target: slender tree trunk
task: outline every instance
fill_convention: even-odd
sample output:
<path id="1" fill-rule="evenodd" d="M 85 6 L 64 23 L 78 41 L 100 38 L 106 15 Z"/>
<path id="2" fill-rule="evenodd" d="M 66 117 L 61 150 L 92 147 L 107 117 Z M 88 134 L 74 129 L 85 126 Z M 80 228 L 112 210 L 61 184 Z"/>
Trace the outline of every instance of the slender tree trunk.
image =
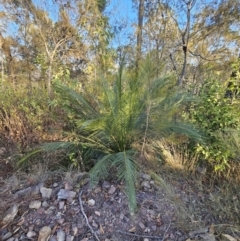
<path id="1" fill-rule="evenodd" d="M 139 64 L 140 59 L 141 61 L 142 53 L 142 33 L 143 25 L 144 9 L 144 0 L 139 0 L 138 18 L 138 22 L 137 37 L 137 57 L 136 66 L 138 70 Z"/>
<path id="2" fill-rule="evenodd" d="M 52 67 L 53 61 L 51 58 L 49 65 L 47 76 L 47 90 L 49 99 L 52 100 L 53 95 L 52 92 L 51 84 L 52 80 Z"/>
<path id="3" fill-rule="evenodd" d="M 182 34 L 182 44 L 183 54 L 184 60 L 182 68 L 181 73 L 178 79 L 178 85 L 181 86 L 182 86 L 186 74 L 187 64 L 187 59 L 188 45 L 190 33 L 191 14 L 191 11 L 196 2 L 196 0 L 191 0 L 184 3 L 187 5 L 187 16 L 185 29 L 183 33 Z"/>

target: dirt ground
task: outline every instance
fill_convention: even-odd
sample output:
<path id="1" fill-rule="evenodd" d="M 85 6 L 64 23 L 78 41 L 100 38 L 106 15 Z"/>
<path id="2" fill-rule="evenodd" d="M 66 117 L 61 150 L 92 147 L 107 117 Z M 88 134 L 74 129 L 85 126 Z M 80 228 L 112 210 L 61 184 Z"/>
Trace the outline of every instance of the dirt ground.
<path id="1" fill-rule="evenodd" d="M 225 194 L 218 185 L 211 184 L 208 178 L 199 173 L 190 175 L 181 170 L 162 169 L 162 173 L 144 172 L 140 173 L 136 185 L 137 210 L 134 216 L 130 214 L 123 183 L 106 180 L 91 188 L 87 173 L 81 173 L 74 171 L 49 171 L 39 165 L 29 172 L 17 171 L 7 162 L 2 160 L 0 176 L 0 221 L 0 240 L 16 241 L 21 240 L 70 240 L 88 241 L 99 240 L 103 241 L 146 240 L 177 240 L 181 241 L 198 240 L 212 241 L 217 240 L 235 241 L 240 240 L 239 208 L 240 192 L 228 193 L 229 197 L 224 199 Z M 43 192 L 44 190 L 52 194 L 49 195 Z M 50 230 L 48 234 L 46 230 Z"/>

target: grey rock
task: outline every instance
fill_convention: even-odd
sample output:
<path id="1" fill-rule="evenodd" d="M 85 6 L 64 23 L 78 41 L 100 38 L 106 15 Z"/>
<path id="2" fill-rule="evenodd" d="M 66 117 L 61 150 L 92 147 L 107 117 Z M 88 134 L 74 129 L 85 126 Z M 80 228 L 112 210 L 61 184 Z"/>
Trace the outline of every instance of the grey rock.
<path id="1" fill-rule="evenodd" d="M 205 234 L 198 235 L 202 238 L 203 241 L 216 241 L 215 235 L 210 233 L 207 233 Z"/>
<path id="2" fill-rule="evenodd" d="M 16 239 L 12 237 L 13 238 L 10 238 L 6 241 L 14 241 Z"/>
<path id="3" fill-rule="evenodd" d="M 35 200 L 37 201 L 33 201 L 29 204 L 29 208 L 32 209 L 39 209 L 41 206 L 41 201 Z"/>
<path id="4" fill-rule="evenodd" d="M 96 214 L 94 215 L 101 216 L 101 213 L 98 211 L 93 212 Z"/>
<path id="5" fill-rule="evenodd" d="M 65 202 L 64 201 L 60 201 L 59 204 L 59 209 L 63 209 L 65 204 Z"/>
<path id="6" fill-rule="evenodd" d="M 62 229 L 59 229 L 57 232 L 57 240 L 60 241 L 65 241 L 66 234 L 65 233 Z"/>
<path id="7" fill-rule="evenodd" d="M 42 198 L 46 199 L 50 199 L 52 193 L 52 189 L 43 187 L 42 188 L 41 186 L 40 191 L 42 195 Z"/>
<path id="8" fill-rule="evenodd" d="M 73 187 L 70 182 L 66 181 L 64 187 L 65 189 L 70 191 L 73 190 Z"/>
<path id="9" fill-rule="evenodd" d="M 73 241 L 74 240 L 74 236 L 68 235 L 67 234 L 66 241 Z"/>
<path id="10" fill-rule="evenodd" d="M 2 155 L 6 152 L 6 148 L 4 147 L 0 147 L 0 155 Z"/>
<path id="11" fill-rule="evenodd" d="M 43 186 L 44 188 L 44 183 L 39 183 L 39 184 L 31 188 L 31 193 L 32 195 L 36 195 L 40 193 L 40 190 Z"/>
<path id="12" fill-rule="evenodd" d="M 72 202 L 73 198 L 76 196 L 76 192 L 67 190 L 65 189 L 60 189 L 60 191 L 58 193 L 58 200 L 66 200 L 70 202 Z"/>
<path id="13" fill-rule="evenodd" d="M 88 206 L 90 206 L 90 207 L 95 205 L 95 200 L 91 199 L 89 200 L 88 201 Z"/>
<path id="14" fill-rule="evenodd" d="M 144 224 L 141 222 L 140 221 L 139 226 L 142 227 L 140 228 L 144 230 L 146 228 Z"/>
<path id="15" fill-rule="evenodd" d="M 58 186 L 58 183 L 53 183 L 53 186 L 54 188 Z"/>
<path id="16" fill-rule="evenodd" d="M 29 238 L 32 238 L 36 236 L 37 236 L 36 232 L 30 230 L 31 231 L 27 231 L 29 232 L 25 235 Z"/>
<path id="17" fill-rule="evenodd" d="M 51 234 L 51 228 L 49 226 L 45 226 L 41 228 L 39 232 L 38 241 L 47 241 L 49 237 Z"/>
<path id="18" fill-rule="evenodd" d="M 102 188 L 108 190 L 111 186 L 109 182 L 105 181 L 102 183 Z"/>
<path id="19" fill-rule="evenodd" d="M 11 232 L 7 232 L 2 238 L 3 241 L 9 239 L 12 235 L 12 233 Z"/>
<path id="20" fill-rule="evenodd" d="M 53 237 L 50 237 L 49 241 L 57 241 L 57 237 L 55 236 L 51 236 Z"/>
<path id="21" fill-rule="evenodd" d="M 43 201 L 42 206 L 42 207 L 46 207 L 45 208 L 49 207 L 49 203 L 48 205 L 47 201 Z"/>
<path id="22" fill-rule="evenodd" d="M 14 220 L 14 219 L 18 212 L 18 207 L 20 207 L 16 204 L 15 203 L 12 207 L 7 210 L 3 216 L 4 217 L 2 221 L 3 224 L 6 224 Z"/>
<path id="23" fill-rule="evenodd" d="M 157 229 L 157 226 L 155 225 L 154 225 L 150 228 L 154 231 L 158 230 Z"/>
<path id="24" fill-rule="evenodd" d="M 43 186 L 44 188 L 44 183 L 39 183 L 38 185 L 31 187 L 30 187 L 17 191 L 14 195 L 19 198 L 20 197 L 22 197 L 28 195 L 36 195 L 40 193 L 40 190 Z"/>
<path id="25" fill-rule="evenodd" d="M 147 174 L 143 174 L 145 173 L 141 174 L 141 177 L 145 180 L 150 181 L 151 180 L 151 176 Z"/>
<path id="26" fill-rule="evenodd" d="M 148 181 L 143 181 L 141 184 L 141 186 L 145 188 L 150 189 L 151 187 Z"/>
<path id="27" fill-rule="evenodd" d="M 109 188 L 108 194 L 112 194 L 116 191 L 116 187 L 112 185 L 111 184 L 110 190 Z"/>
<path id="28" fill-rule="evenodd" d="M 50 215 L 48 214 L 52 214 L 56 208 L 54 206 L 50 206 L 44 213 Z"/>
<path id="29" fill-rule="evenodd" d="M 8 239 L 6 240 L 8 241 L 14 241 L 16 239 L 13 237 Z"/>
<path id="30" fill-rule="evenodd" d="M 101 187 L 96 187 L 94 191 L 95 194 L 96 192 L 96 194 L 101 192 L 101 190 L 102 192 Z"/>
<path id="31" fill-rule="evenodd" d="M 93 227 L 97 229 L 98 228 L 98 224 L 94 221 L 96 220 L 93 220 L 92 225 Z"/>

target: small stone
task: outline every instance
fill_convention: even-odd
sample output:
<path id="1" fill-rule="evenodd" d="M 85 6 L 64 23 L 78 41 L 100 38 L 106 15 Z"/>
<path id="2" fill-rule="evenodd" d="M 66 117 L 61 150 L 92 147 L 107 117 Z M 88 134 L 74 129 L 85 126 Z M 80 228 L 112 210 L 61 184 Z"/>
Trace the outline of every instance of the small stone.
<path id="1" fill-rule="evenodd" d="M 43 201 L 42 206 L 42 207 L 46 207 L 45 208 L 49 207 L 49 203 L 48 205 L 47 201 Z"/>
<path id="2" fill-rule="evenodd" d="M 148 226 L 144 231 L 145 233 L 149 233 L 150 232 L 150 228 Z"/>
<path id="3" fill-rule="evenodd" d="M 105 181 L 102 183 L 102 188 L 105 189 L 107 189 L 108 190 L 111 186 L 109 182 Z"/>
<path id="4" fill-rule="evenodd" d="M 124 214 L 121 213 L 120 216 L 120 220 L 123 220 L 124 218 Z"/>
<path id="5" fill-rule="evenodd" d="M 18 212 L 18 205 L 16 204 L 15 203 L 12 207 L 7 210 L 3 216 L 4 216 L 3 220 L 2 221 L 3 224 L 5 224 L 9 223 L 14 220 L 14 219 Z"/>
<path id="6" fill-rule="evenodd" d="M 7 232 L 2 238 L 3 241 L 9 239 L 12 235 L 12 233 L 11 232 Z"/>
<path id="7" fill-rule="evenodd" d="M 65 189 L 60 189 L 60 191 L 58 193 L 58 199 L 61 200 L 61 199 L 66 200 L 70 202 L 72 202 L 73 198 L 76 196 L 76 192 L 67 190 Z"/>
<path id="8" fill-rule="evenodd" d="M 143 181 L 141 184 L 141 186 L 145 188 L 150 189 L 151 187 L 148 181 Z"/>
<path id="9" fill-rule="evenodd" d="M 154 185 L 155 183 L 152 179 L 150 182 L 151 185 Z"/>
<path id="10" fill-rule="evenodd" d="M 29 204 L 29 208 L 32 209 L 39 209 L 41 206 L 41 201 L 33 201 Z"/>
<path id="11" fill-rule="evenodd" d="M 64 186 L 65 190 L 69 190 L 69 191 L 73 190 L 73 189 L 72 185 L 68 182 L 66 182 Z"/>
<path id="12" fill-rule="evenodd" d="M 78 231 L 78 228 L 75 226 L 72 227 L 73 234 L 75 237 Z"/>
<path id="13" fill-rule="evenodd" d="M 154 231 L 158 230 L 157 229 L 157 226 L 155 225 L 154 225 L 150 228 Z"/>
<path id="14" fill-rule="evenodd" d="M 56 188 L 58 185 L 58 183 L 53 183 L 53 187 Z"/>
<path id="15" fill-rule="evenodd" d="M 67 234 L 66 241 L 73 241 L 74 240 L 74 236 L 68 235 Z"/>
<path id="16" fill-rule="evenodd" d="M 101 192 L 101 187 L 96 187 L 94 191 L 95 194 L 96 192 L 96 194 Z"/>
<path id="17" fill-rule="evenodd" d="M 95 204 L 95 200 L 91 199 L 89 200 L 88 201 L 88 206 L 94 206 Z"/>
<path id="18" fill-rule="evenodd" d="M 149 241 L 149 239 L 148 238 L 144 238 L 144 241 Z"/>
<path id="19" fill-rule="evenodd" d="M 57 241 L 57 237 L 55 236 L 51 236 L 49 240 L 50 241 Z"/>
<path id="20" fill-rule="evenodd" d="M 57 232 L 57 240 L 60 241 L 65 241 L 65 236 L 66 236 L 65 232 L 61 229 L 60 228 Z"/>
<path id="21" fill-rule="evenodd" d="M 32 238 L 36 236 L 37 235 L 36 232 L 32 231 L 27 231 L 29 232 L 25 235 L 29 238 Z"/>
<path id="22" fill-rule="evenodd" d="M 65 204 L 65 202 L 64 201 L 60 201 L 59 204 L 59 209 L 63 209 Z"/>
<path id="23" fill-rule="evenodd" d="M 65 220 L 63 219 L 65 218 L 61 218 L 56 221 L 60 224 L 63 224 Z"/>
<path id="24" fill-rule="evenodd" d="M 144 224 L 141 222 L 140 221 L 139 226 L 142 227 L 140 228 L 144 230 L 146 228 Z"/>
<path id="25" fill-rule="evenodd" d="M 147 174 L 142 174 L 141 177 L 145 180 L 150 181 L 151 180 L 151 176 Z"/>
<path id="26" fill-rule="evenodd" d="M 112 194 L 116 191 L 116 187 L 112 185 L 111 184 L 110 190 L 109 188 L 108 194 Z"/>
<path id="27" fill-rule="evenodd" d="M 42 188 L 41 186 L 40 191 L 42 195 L 42 198 L 50 199 L 52 193 L 52 189 L 43 187 Z"/>
<path id="28" fill-rule="evenodd" d="M 8 241 L 14 241 L 16 239 L 13 237 L 8 239 L 6 240 Z"/>
<path id="29" fill-rule="evenodd" d="M 56 208 L 54 206 L 50 206 L 44 213 L 50 215 L 48 214 L 52 214 Z"/>
<path id="30" fill-rule="evenodd" d="M 92 225 L 94 228 L 98 228 L 98 224 L 93 220 Z"/>
<path id="31" fill-rule="evenodd" d="M 49 237 L 51 234 L 51 228 L 49 226 L 45 226 L 41 228 L 39 232 L 38 241 L 47 241 Z"/>
<path id="32" fill-rule="evenodd" d="M 99 216 L 102 214 L 98 211 L 95 211 L 95 213 L 98 217 Z"/>

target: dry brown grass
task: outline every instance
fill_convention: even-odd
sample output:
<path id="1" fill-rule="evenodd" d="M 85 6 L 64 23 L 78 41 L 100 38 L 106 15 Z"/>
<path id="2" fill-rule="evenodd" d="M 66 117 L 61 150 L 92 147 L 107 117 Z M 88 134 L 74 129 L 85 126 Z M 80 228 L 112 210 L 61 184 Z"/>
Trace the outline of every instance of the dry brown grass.
<path id="1" fill-rule="evenodd" d="M 211 173 L 207 173 L 205 167 L 198 167 L 197 162 L 197 156 L 190 156 L 189 153 L 184 150 L 179 151 L 175 146 L 163 141 L 157 145 L 159 145 L 165 158 L 165 163 L 159 166 L 159 163 L 155 162 L 155 169 L 151 168 L 150 173 L 154 179 L 165 191 L 169 198 L 169 201 L 175 205 L 179 211 L 178 216 L 183 218 L 178 225 L 183 229 L 199 228 L 212 225 L 215 227 L 215 231 L 219 236 L 223 233 L 240 233 L 240 172 L 240 163 L 235 162 L 231 163 L 231 167 L 222 175 Z"/>

